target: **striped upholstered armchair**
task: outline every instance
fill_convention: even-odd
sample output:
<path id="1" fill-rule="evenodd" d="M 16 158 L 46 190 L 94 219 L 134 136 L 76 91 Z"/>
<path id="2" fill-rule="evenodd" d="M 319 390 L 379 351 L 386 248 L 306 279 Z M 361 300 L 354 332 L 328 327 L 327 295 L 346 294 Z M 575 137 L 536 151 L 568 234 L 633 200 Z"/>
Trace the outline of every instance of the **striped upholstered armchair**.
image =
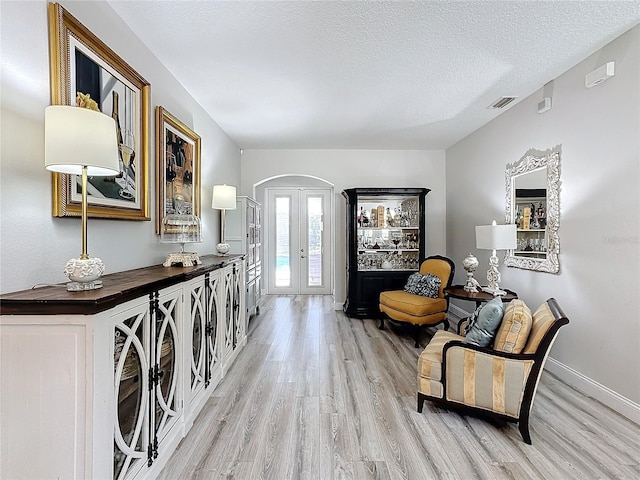
<path id="1" fill-rule="evenodd" d="M 418 359 L 418 412 L 422 412 L 424 401 L 429 400 L 447 408 L 456 409 L 464 413 L 491 417 L 510 422 L 518 423 L 520 432 L 525 442 L 531 444 L 529 429 L 529 417 L 538 384 L 546 359 L 560 327 L 569 323 L 555 299 L 549 298 L 533 314 L 522 300 L 512 300 L 505 310 L 503 319 L 492 346 L 482 347 L 466 343 L 464 335 L 465 322 L 461 322 L 457 334 L 439 329 Z"/>

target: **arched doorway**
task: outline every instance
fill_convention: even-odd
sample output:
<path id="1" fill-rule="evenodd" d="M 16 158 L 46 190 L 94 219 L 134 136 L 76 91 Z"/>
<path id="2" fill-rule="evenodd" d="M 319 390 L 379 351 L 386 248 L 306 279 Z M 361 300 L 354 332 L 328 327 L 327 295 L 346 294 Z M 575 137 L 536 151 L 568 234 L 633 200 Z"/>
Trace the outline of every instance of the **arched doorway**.
<path id="1" fill-rule="evenodd" d="M 333 204 L 333 185 L 319 178 L 301 175 L 286 175 L 263 180 L 254 186 L 254 193 L 263 206 L 263 280 L 268 294 L 333 294 L 333 288 Z"/>

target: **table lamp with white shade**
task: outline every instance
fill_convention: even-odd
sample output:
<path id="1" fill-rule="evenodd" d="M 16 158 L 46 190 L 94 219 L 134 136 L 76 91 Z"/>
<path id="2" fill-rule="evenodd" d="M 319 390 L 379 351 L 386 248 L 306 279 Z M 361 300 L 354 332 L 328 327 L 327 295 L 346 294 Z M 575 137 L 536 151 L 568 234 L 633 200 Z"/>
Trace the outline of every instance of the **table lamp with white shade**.
<path id="1" fill-rule="evenodd" d="M 476 248 L 481 249 L 493 250 L 489 261 L 490 267 L 487 273 L 488 287 L 482 287 L 482 290 L 495 296 L 504 295 L 508 292 L 501 290 L 499 285 L 501 278 L 498 268 L 499 264 L 499 260 L 496 254 L 496 250 L 508 250 L 516 248 L 516 224 L 502 225 L 498 225 L 494 219 L 492 225 L 480 226 L 476 226 Z"/>
<path id="2" fill-rule="evenodd" d="M 214 185 L 213 189 L 212 204 L 212 208 L 221 210 L 221 240 L 216 246 L 219 255 L 225 255 L 230 251 L 230 246 L 225 241 L 225 210 L 236 210 L 236 186 L 223 185 Z"/>
<path id="3" fill-rule="evenodd" d="M 98 258 L 90 258 L 87 252 L 87 176 L 113 176 L 119 174 L 119 159 L 115 120 L 101 112 L 79 107 L 58 105 L 45 108 L 45 168 L 50 171 L 81 176 L 81 193 L 82 251 L 80 257 L 69 260 L 65 267 L 64 272 L 71 282 L 67 284 L 67 291 L 84 291 L 102 287 L 102 281 L 98 279 L 104 272 L 104 263 Z"/>

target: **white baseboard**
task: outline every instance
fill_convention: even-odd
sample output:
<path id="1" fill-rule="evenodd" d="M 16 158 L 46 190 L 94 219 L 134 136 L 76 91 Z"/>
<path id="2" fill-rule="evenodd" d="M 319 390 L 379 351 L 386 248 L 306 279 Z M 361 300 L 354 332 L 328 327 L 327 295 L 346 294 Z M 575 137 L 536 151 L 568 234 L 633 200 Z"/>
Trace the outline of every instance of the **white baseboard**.
<path id="1" fill-rule="evenodd" d="M 635 423 L 640 425 L 640 405 L 639 405 L 605 386 L 593 380 L 577 371 L 550 357 L 548 357 L 545 368 L 565 383 L 575 388 L 585 394 L 599 401 L 627 418 Z"/>
<path id="2" fill-rule="evenodd" d="M 460 319 L 461 319 L 465 318 L 469 316 L 474 312 L 468 312 L 454 304 L 450 304 L 449 307 L 449 312 L 454 315 Z M 451 323 L 455 322 L 457 325 L 457 319 L 451 319 L 452 318 L 449 319 Z"/>
<path id="3" fill-rule="evenodd" d="M 548 357 L 545 368 L 565 383 L 575 388 L 586 395 L 595 399 L 634 422 L 640 425 L 640 406 L 632 401 L 603 385 L 597 382 L 575 370 L 552 358 Z M 464 318 L 472 314 L 455 305 L 450 304 L 449 309 L 450 313 L 460 318 Z M 455 318 L 450 318 L 451 323 L 457 322 Z"/>

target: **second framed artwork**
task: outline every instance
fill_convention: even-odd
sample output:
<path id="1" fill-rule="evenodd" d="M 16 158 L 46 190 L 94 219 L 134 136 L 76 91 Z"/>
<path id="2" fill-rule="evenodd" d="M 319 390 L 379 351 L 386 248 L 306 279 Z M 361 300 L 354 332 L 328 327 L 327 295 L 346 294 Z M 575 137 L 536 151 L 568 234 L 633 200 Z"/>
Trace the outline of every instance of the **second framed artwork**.
<path id="1" fill-rule="evenodd" d="M 157 161 L 156 165 L 157 177 L 156 193 L 157 199 L 156 233 L 160 235 L 163 218 L 169 214 L 192 214 L 200 217 L 200 171 L 201 137 L 161 106 L 156 106 L 156 147 Z"/>

